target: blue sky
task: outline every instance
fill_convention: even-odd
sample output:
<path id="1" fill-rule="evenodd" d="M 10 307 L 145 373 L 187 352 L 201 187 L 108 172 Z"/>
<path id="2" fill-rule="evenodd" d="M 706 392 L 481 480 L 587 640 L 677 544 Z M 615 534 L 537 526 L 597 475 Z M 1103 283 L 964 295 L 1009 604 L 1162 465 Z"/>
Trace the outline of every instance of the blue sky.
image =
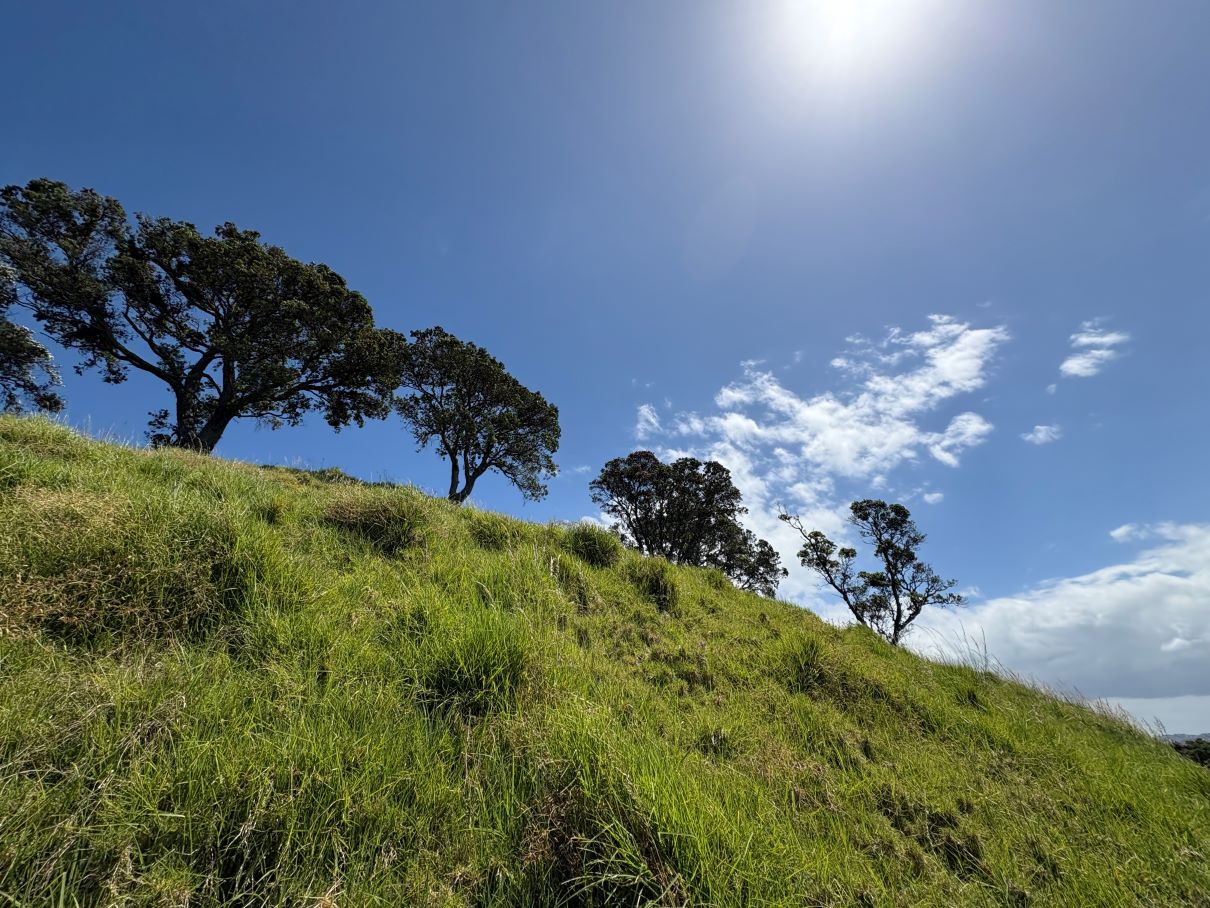
<path id="1" fill-rule="evenodd" d="M 369 298 L 381 323 L 404 330 L 437 324 L 485 346 L 561 408 L 563 471 L 545 502 L 527 505 L 498 477 L 482 480 L 475 501 L 537 521 L 593 515 L 586 484 L 605 460 L 639 446 L 720 457 L 732 467 L 749 501 L 753 526 L 791 556 L 795 543 L 771 517 L 782 503 L 834 533 L 848 499 L 873 495 L 907 501 L 928 536 L 927 558 L 972 594 L 972 606 L 917 633 L 916 647 L 946 647 L 964 629 L 1010 669 L 1060 687 L 1114 700 L 1177 731 L 1210 731 L 1210 492 L 1206 479 L 1210 232 L 1210 5 L 1018 1 L 761 2 L 402 4 L 393 3 L 21 4 L 6 11 L 6 96 L 0 182 L 48 176 L 117 196 L 130 210 L 257 229 L 297 257 L 329 263 Z M 299 429 L 233 428 L 218 453 L 261 462 L 325 465 L 441 489 L 443 468 L 432 451 L 418 454 L 396 421 L 336 434 L 315 419 Z M 67 375 L 71 422 L 137 440 L 147 411 L 167 404 L 162 388 L 137 378 L 118 388 Z M 800 568 L 782 588 L 786 596 L 843 620 Z"/>

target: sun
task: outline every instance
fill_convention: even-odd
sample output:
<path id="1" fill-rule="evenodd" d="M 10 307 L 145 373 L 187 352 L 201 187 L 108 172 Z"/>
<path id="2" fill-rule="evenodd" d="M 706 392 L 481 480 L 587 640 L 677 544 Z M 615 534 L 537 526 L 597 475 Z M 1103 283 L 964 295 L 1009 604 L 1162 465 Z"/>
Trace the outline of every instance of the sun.
<path id="1" fill-rule="evenodd" d="M 775 25 L 785 64 L 825 83 L 867 83 L 899 71 L 921 46 L 928 33 L 928 25 L 936 4 L 933 0 L 783 0 Z"/>

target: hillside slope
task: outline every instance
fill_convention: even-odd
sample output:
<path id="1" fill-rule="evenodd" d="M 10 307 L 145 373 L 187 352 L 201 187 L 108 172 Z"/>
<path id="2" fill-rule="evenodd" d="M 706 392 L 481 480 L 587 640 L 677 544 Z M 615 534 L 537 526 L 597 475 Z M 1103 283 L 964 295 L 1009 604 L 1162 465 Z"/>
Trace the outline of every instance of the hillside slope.
<path id="1" fill-rule="evenodd" d="M 795 607 L 737 592 L 717 572 L 669 567 L 614 550 L 599 533 L 525 524 L 396 488 L 360 485 L 337 473 L 268 469 L 170 451 L 149 452 L 89 441 L 49 422 L 0 417 L 0 895 L 12 905 L 988 905 L 1207 905 L 1210 898 L 1210 773 L 1122 723 L 988 674 L 929 662 L 885 645 L 860 628 L 838 629 Z"/>

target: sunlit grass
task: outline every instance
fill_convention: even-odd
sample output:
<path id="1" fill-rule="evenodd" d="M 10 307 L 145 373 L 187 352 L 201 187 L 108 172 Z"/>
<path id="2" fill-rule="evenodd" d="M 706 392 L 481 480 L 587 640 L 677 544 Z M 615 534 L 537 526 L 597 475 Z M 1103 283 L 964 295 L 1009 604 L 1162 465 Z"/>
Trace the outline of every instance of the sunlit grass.
<path id="1" fill-rule="evenodd" d="M 1200 905 L 1210 892 L 1210 773 L 1121 722 L 972 667 L 937 665 L 888 646 L 862 629 L 839 630 L 792 606 L 737 592 L 715 575 L 617 552 L 595 529 L 529 525 L 426 497 L 411 489 L 367 486 L 340 476 L 265 469 L 168 451 L 150 452 L 87 441 L 50 422 L 0 417 L 0 901 L 16 905 L 1042 905 Z"/>

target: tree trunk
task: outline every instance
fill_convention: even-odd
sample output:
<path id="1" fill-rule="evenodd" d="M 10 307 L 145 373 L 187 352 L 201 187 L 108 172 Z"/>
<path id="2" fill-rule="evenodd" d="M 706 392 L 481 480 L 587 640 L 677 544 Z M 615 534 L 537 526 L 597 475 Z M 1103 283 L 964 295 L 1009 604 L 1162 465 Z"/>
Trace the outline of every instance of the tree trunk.
<path id="1" fill-rule="evenodd" d="M 177 393 L 177 416 L 173 442 L 174 446 L 206 454 L 211 454 L 235 415 L 217 408 L 199 428 L 192 406 L 193 396 L 186 393 Z"/>
<path id="2" fill-rule="evenodd" d="M 198 436 L 197 421 L 193 408 L 194 396 L 187 390 L 179 389 L 175 391 L 176 407 L 175 423 L 170 440 L 171 446 L 191 450 L 201 450 L 201 442 Z"/>
<path id="3" fill-rule="evenodd" d="M 225 418 L 216 421 L 213 417 L 198 434 L 198 451 L 208 454 L 212 452 L 230 422 L 230 418 Z"/>
<path id="4" fill-rule="evenodd" d="M 458 487 L 459 481 L 459 469 L 457 455 L 447 450 L 446 453 L 450 460 L 451 470 L 450 487 L 449 485 L 448 499 L 460 504 L 464 498 L 459 497 Z"/>

